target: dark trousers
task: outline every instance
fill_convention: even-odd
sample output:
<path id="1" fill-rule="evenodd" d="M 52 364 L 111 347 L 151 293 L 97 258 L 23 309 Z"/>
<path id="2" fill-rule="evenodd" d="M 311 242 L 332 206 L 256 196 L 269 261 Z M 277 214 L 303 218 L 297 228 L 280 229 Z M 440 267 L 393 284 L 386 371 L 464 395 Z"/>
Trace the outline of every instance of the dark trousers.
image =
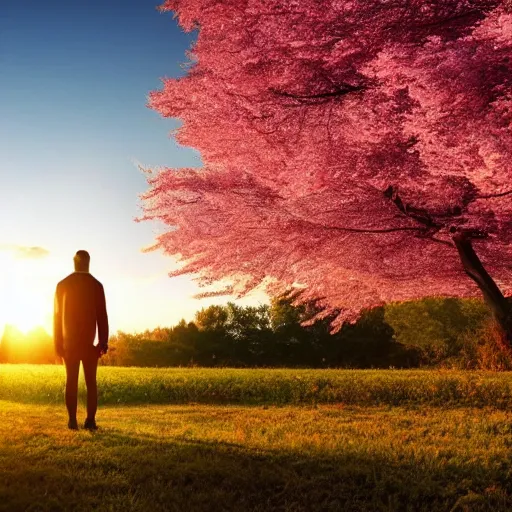
<path id="1" fill-rule="evenodd" d="M 97 408 L 98 395 L 97 388 L 97 379 L 98 353 L 95 347 L 91 347 L 91 350 L 87 350 L 81 354 L 66 354 L 64 359 L 66 368 L 66 387 L 65 396 L 66 406 L 70 420 L 76 419 L 77 411 L 78 385 L 80 362 L 82 363 L 87 391 L 87 418 L 91 420 L 95 419 Z"/>

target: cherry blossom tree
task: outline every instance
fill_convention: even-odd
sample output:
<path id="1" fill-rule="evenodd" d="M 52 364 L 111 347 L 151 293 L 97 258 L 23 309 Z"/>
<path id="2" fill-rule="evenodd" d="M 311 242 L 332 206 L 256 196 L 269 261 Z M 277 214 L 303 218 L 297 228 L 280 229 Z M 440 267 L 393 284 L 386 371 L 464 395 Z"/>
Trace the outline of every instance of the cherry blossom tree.
<path id="1" fill-rule="evenodd" d="M 322 299 L 326 315 L 338 312 L 334 327 L 355 319 L 361 310 L 385 303 L 435 295 L 473 297 L 482 292 L 512 342 L 511 313 L 505 297 L 512 291 L 512 2 L 494 0 L 167 0 L 161 9 L 174 11 L 184 30 L 199 30 L 186 77 L 164 80 L 163 89 L 150 95 L 149 106 L 165 117 L 181 118 L 183 125 L 175 134 L 180 143 L 200 150 L 203 168 L 148 170 L 149 189 L 144 198 L 144 219 L 162 221 L 169 228 L 158 237 L 155 247 L 180 258 L 183 266 L 173 275 L 191 273 L 205 286 L 220 280 L 231 283 L 224 292 L 242 295 L 261 285 L 277 295 L 294 286 L 304 287 L 301 300 Z"/>

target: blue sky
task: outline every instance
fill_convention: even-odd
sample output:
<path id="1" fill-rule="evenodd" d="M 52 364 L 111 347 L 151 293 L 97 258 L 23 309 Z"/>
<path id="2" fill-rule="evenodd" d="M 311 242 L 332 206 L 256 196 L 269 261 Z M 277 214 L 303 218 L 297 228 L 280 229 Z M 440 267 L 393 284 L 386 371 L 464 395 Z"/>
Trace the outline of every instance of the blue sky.
<path id="1" fill-rule="evenodd" d="M 105 284 L 114 329 L 135 330 L 173 323 L 183 316 L 190 318 L 195 310 L 209 303 L 190 299 L 196 288 L 188 278 L 169 279 L 166 274 L 173 266 L 173 261 L 157 253 L 141 254 L 141 248 L 152 243 L 156 226 L 132 222 L 138 214 L 138 195 L 146 190 L 146 180 L 135 165 L 179 167 L 201 165 L 200 156 L 191 149 L 178 147 L 168 136 L 176 121 L 163 119 L 146 107 L 147 93 L 160 87 L 160 78 L 182 76 L 185 52 L 193 42 L 195 35 L 182 32 L 170 14 L 157 11 L 158 2 L 151 0 L 87 0 L 80 2 L 57 0 L 3 0 L 0 15 L 0 219 L 0 261 L 11 270 L 0 284 L 0 306 L 10 304 L 11 314 L 3 320 L 21 323 L 19 310 L 26 301 L 32 300 L 27 326 L 43 315 L 48 326 L 51 310 L 48 303 L 56 281 L 72 270 L 72 256 L 77 249 L 88 249 L 92 255 L 91 271 Z M 41 258 L 29 257 L 16 248 L 41 246 L 49 253 Z M 18 304 L 9 299 L 20 294 Z"/>

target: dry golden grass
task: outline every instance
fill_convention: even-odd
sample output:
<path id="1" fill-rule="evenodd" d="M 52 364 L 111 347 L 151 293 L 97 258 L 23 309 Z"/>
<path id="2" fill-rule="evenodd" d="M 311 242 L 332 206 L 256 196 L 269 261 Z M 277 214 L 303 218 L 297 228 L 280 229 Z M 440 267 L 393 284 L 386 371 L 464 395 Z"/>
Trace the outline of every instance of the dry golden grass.
<path id="1" fill-rule="evenodd" d="M 102 402 L 98 418 L 101 428 L 97 433 L 67 431 L 63 396 L 63 368 L 53 367 L 0 366 L 0 511 L 109 511 L 330 511 L 457 511 L 512 510 L 512 414 L 508 409 L 511 376 L 504 374 L 451 372 L 345 371 L 318 371 L 101 369 Z"/>
<path id="2" fill-rule="evenodd" d="M 100 410 L 99 421 L 101 428 L 97 433 L 67 431 L 64 407 L 0 402 L 0 510 L 136 510 L 247 511 L 281 510 L 285 511 L 328 510 L 509 510 L 512 506 L 512 413 L 487 409 L 458 409 L 383 407 L 345 407 L 330 405 L 311 407 L 284 407 L 210 406 L 206 405 L 106 407 Z"/>

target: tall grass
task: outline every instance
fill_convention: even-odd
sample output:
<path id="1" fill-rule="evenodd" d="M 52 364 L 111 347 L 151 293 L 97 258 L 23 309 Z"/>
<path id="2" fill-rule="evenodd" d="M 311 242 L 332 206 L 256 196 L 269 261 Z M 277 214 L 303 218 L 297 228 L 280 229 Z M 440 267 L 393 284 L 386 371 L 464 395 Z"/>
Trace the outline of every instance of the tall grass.
<path id="1" fill-rule="evenodd" d="M 441 370 L 301 370 L 279 369 L 167 369 L 99 367 L 100 403 L 105 405 L 156 404 L 180 404 L 193 403 L 265 405 L 340 403 L 355 405 L 408 405 L 492 407 L 499 409 L 508 409 L 512 407 L 512 374 L 502 373 Z M 57 366 L 0 365 L 0 400 L 45 404 L 63 403 L 65 368 Z M 82 381 L 81 388 L 82 399 L 85 391 Z"/>

